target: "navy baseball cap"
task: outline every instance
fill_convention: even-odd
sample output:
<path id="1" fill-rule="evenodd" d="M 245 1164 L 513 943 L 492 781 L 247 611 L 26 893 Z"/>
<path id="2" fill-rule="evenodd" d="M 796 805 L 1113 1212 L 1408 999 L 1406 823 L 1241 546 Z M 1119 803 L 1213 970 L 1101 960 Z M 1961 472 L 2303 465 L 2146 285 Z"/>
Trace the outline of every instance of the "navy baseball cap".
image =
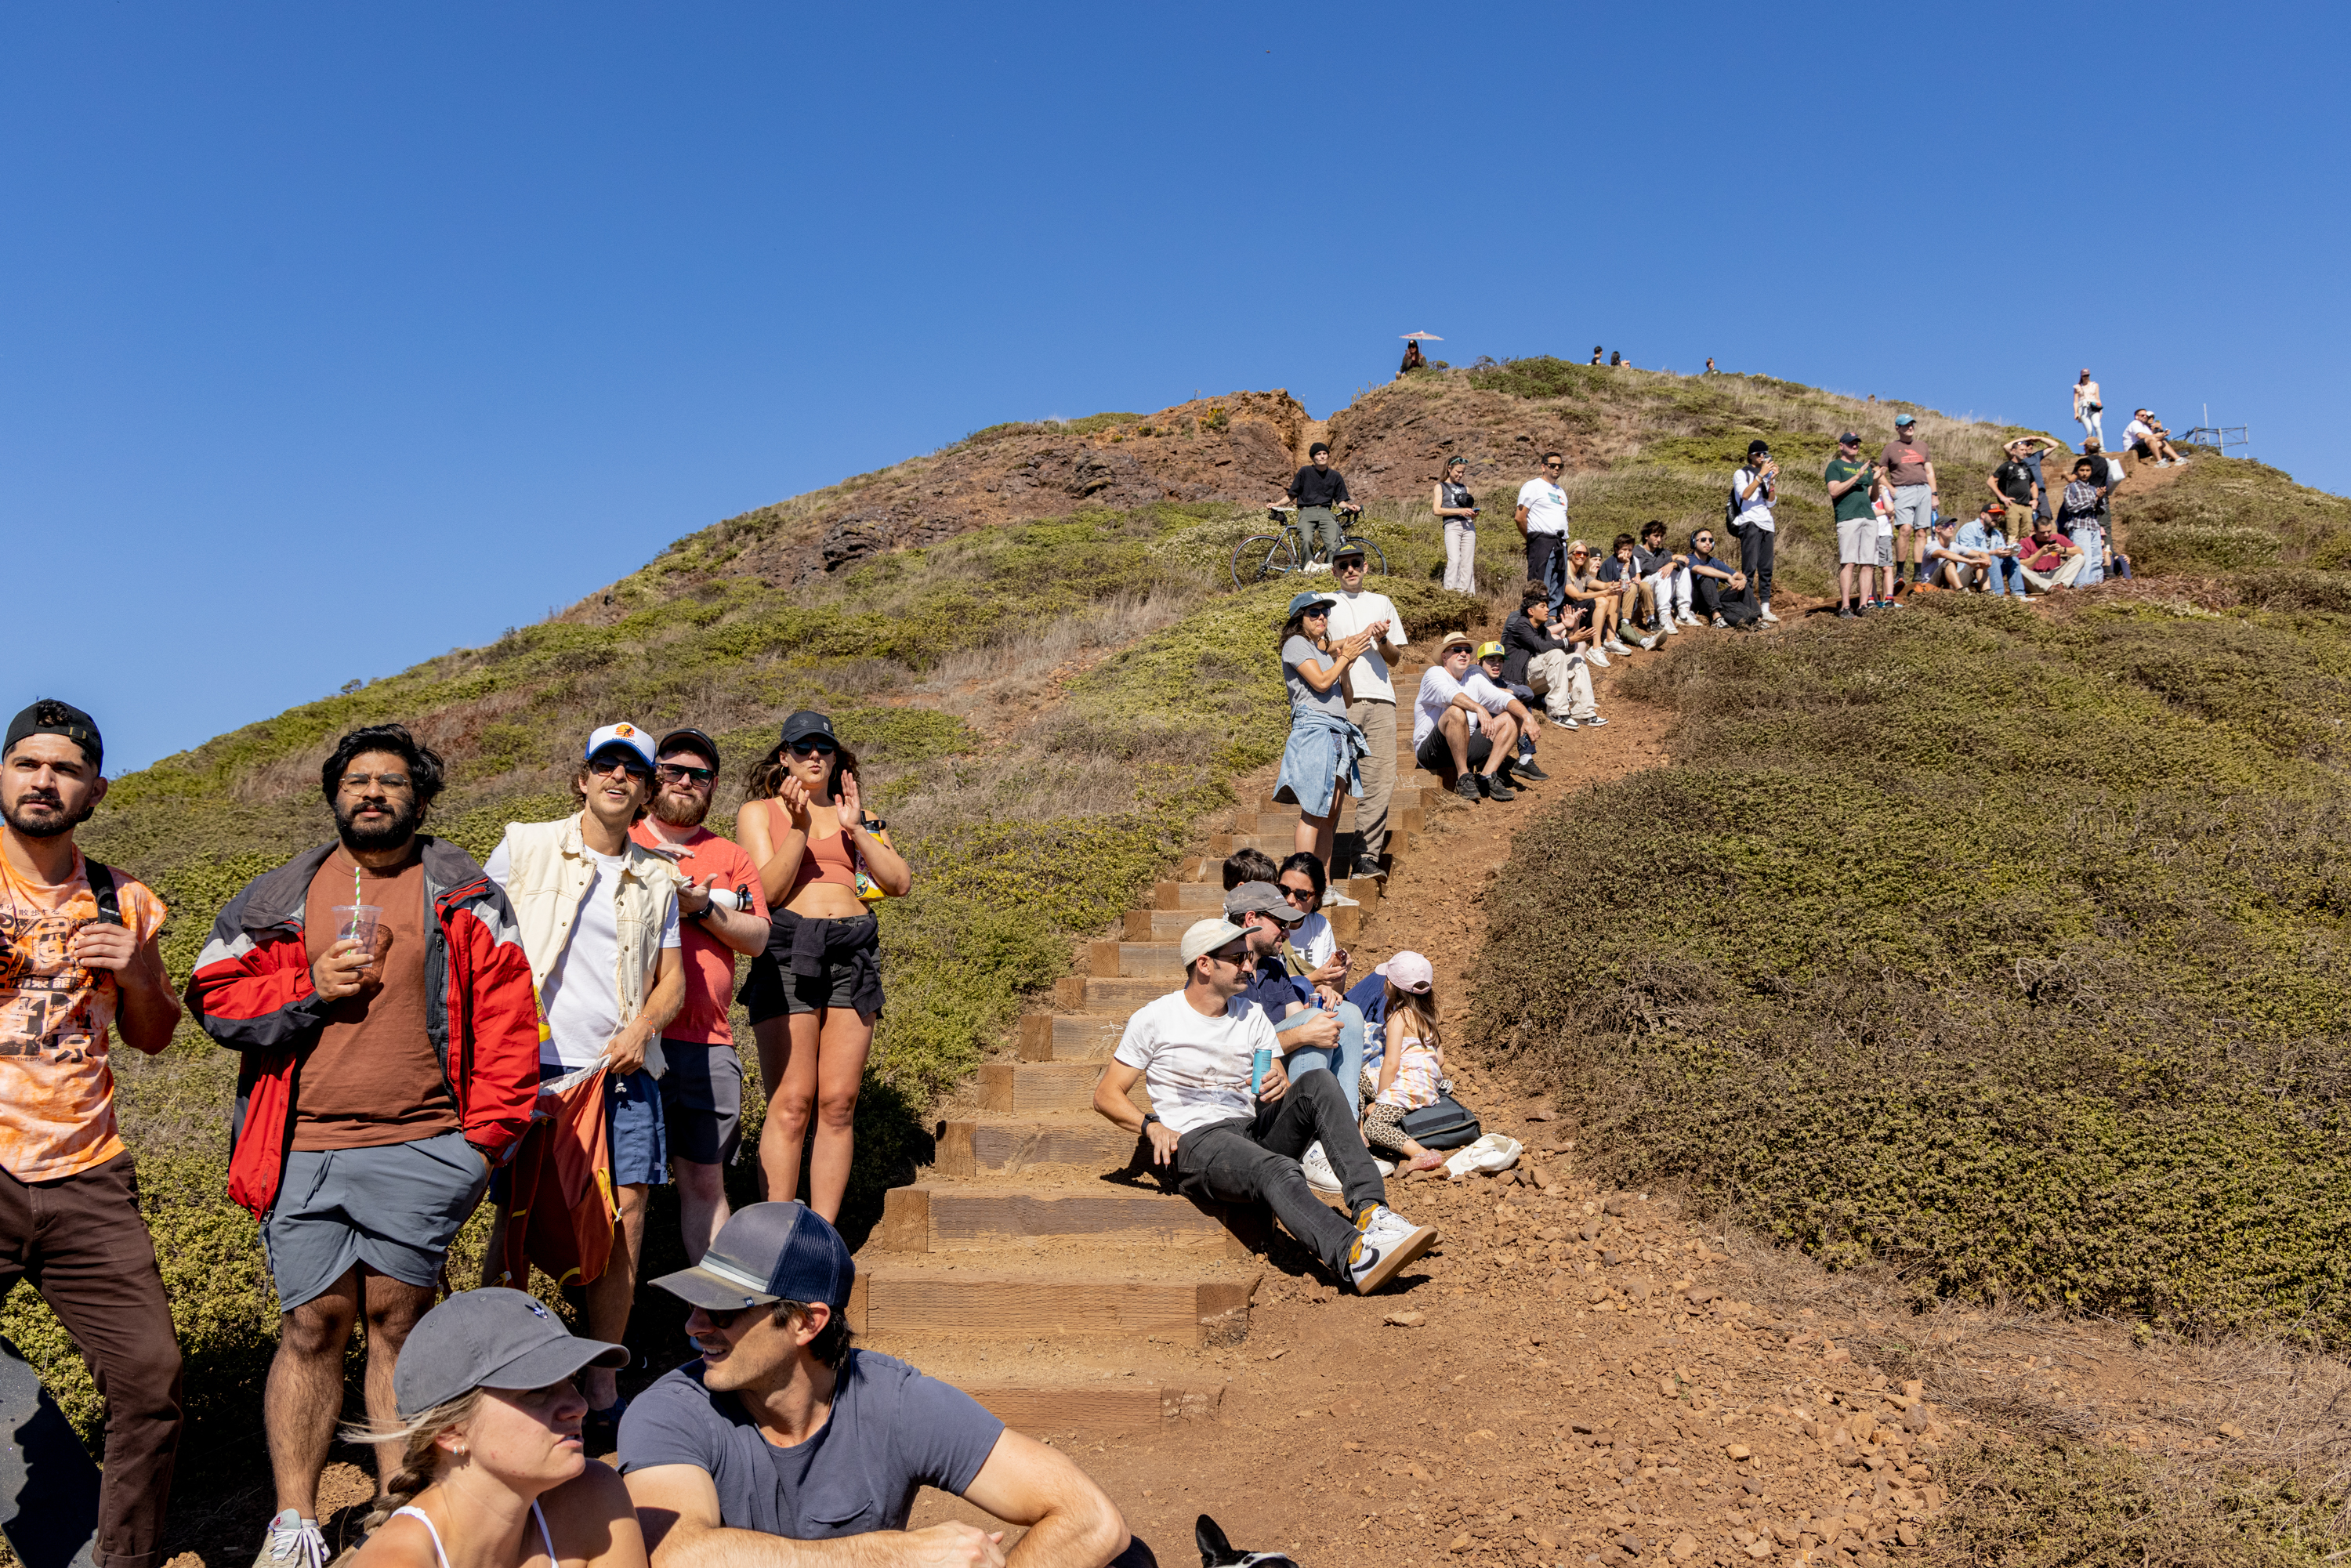
<path id="1" fill-rule="evenodd" d="M 781 728 L 780 743 L 789 746 L 799 740 L 819 736 L 838 743 L 831 720 L 825 714 L 813 710 L 797 710 L 788 716 Z"/>
<path id="2" fill-rule="evenodd" d="M 479 1387 L 512 1391 L 541 1388 L 570 1377 L 586 1366 L 625 1367 L 630 1354 L 622 1345 L 574 1336 L 545 1305 L 526 1292 L 503 1287 L 488 1287 L 454 1294 L 420 1318 L 403 1345 L 394 1375 L 395 1405 L 401 1418 L 411 1419 Z"/>
<path id="3" fill-rule="evenodd" d="M 655 747 L 656 756 L 675 750 L 689 749 L 705 756 L 714 770 L 720 765 L 720 758 L 716 743 L 703 731 L 693 727 L 684 727 L 673 731 L 662 737 Z"/>
<path id="4" fill-rule="evenodd" d="M 1326 610 L 1337 603 L 1336 600 L 1328 595 L 1306 591 L 1295 595 L 1290 602 L 1287 613 L 1288 617 L 1294 618 L 1311 607 L 1319 606 Z"/>
<path id="5" fill-rule="evenodd" d="M 714 1311 L 727 1311 L 783 1301 L 826 1304 L 837 1312 L 846 1306 L 854 1275 L 854 1263 L 850 1251 L 833 1227 L 799 1201 L 787 1200 L 755 1204 L 737 1211 L 716 1237 L 697 1266 L 653 1280 L 650 1283 L 695 1306 Z"/>

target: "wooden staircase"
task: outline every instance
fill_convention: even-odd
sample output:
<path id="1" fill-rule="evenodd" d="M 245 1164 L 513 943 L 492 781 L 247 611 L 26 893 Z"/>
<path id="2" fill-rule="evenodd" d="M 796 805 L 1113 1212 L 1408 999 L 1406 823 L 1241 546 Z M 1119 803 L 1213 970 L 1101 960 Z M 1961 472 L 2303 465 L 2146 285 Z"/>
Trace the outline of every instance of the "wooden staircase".
<path id="1" fill-rule="evenodd" d="M 1199 1350 L 1245 1339 L 1270 1219 L 1261 1208 L 1235 1214 L 1165 1191 L 1150 1169 L 1148 1145 L 1118 1131 L 1091 1110 L 1094 1086 L 1134 1009 L 1181 985 L 1176 943 L 1186 926 L 1222 909 L 1221 860 L 1251 845 L 1280 860 L 1292 852 L 1297 810 L 1262 798 L 1245 802 L 1208 841 L 1208 849 L 1123 916 L 1121 938 L 1092 943 L 1081 972 L 1055 982 L 1050 1008 L 1021 1018 L 1011 1058 L 984 1063 L 967 1103 L 943 1121 L 934 1162 L 914 1185 L 887 1192 L 883 1217 L 862 1249 L 848 1316 L 862 1343 L 958 1384 L 1010 1425 L 1028 1431 L 1151 1429 L 1168 1420 L 1215 1416 L 1224 1382 L 1201 1365 Z M 1416 674 L 1401 671 L 1398 786 L 1391 809 L 1390 862 L 1408 852 L 1439 791 L 1409 755 L 1409 715 Z M 1336 884 L 1360 904 L 1326 909 L 1343 945 L 1353 942 L 1379 897 L 1378 882 L 1363 878 Z M 1352 861 L 1353 803 L 1342 816 L 1340 864 Z M 1149 1099 L 1139 1083 L 1131 1097 L 1146 1111 Z"/>

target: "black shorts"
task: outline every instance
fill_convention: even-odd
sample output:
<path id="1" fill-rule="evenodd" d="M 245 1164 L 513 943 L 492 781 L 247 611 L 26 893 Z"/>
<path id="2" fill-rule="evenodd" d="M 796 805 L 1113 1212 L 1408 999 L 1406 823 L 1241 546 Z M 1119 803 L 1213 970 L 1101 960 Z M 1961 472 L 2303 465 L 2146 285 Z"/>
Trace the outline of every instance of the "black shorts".
<path id="1" fill-rule="evenodd" d="M 741 1144 L 742 1065 L 733 1046 L 680 1041 L 664 1038 L 662 1044 L 668 1070 L 658 1082 L 671 1158 L 705 1165 L 730 1164 Z"/>
<path id="2" fill-rule="evenodd" d="M 1450 775 L 1454 769 L 1449 745 L 1440 728 L 1432 728 L 1429 734 L 1416 749 L 1416 759 L 1419 768 L 1442 776 Z M 1481 731 L 1468 736 L 1466 750 L 1472 770 L 1481 768 L 1491 754 L 1492 745 L 1489 737 Z"/>
<path id="3" fill-rule="evenodd" d="M 872 984 L 868 998 L 872 1012 L 879 1017 L 883 1000 L 878 974 L 879 926 L 872 913 L 833 920 L 802 919 L 785 912 L 773 922 L 768 948 L 752 960 L 738 995 L 754 1026 L 791 1013 L 814 1013 L 829 1008 L 856 1009 L 862 985 Z M 850 943 L 828 946 L 819 974 L 799 976 L 790 969 L 793 944 L 802 925 L 820 928 L 830 935 L 846 936 Z"/>

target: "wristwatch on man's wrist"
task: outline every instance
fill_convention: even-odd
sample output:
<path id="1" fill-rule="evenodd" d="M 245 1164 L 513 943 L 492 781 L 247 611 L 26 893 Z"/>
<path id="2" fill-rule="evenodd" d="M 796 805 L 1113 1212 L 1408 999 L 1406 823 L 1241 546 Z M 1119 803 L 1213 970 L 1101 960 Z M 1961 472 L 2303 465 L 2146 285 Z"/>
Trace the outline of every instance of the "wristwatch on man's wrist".
<path id="1" fill-rule="evenodd" d="M 1154 1112 L 1145 1112 L 1144 1115 L 1144 1122 L 1146 1127 L 1153 1124 L 1159 1124 L 1162 1119 Z"/>

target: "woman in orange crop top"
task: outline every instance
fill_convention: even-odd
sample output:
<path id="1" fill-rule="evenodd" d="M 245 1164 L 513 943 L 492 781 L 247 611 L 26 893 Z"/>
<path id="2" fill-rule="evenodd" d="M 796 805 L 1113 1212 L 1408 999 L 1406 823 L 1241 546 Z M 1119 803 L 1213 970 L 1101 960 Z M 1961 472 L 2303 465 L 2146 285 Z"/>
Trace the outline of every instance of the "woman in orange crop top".
<path id="1" fill-rule="evenodd" d="M 857 865 L 892 897 L 909 892 L 912 874 L 904 858 L 872 833 L 862 808 L 854 755 L 840 742 L 825 715 L 803 709 L 788 716 L 778 746 L 751 768 L 748 799 L 737 817 L 737 841 L 758 868 L 773 918 L 768 946 L 752 963 L 740 996 L 752 1020 L 769 1107 L 758 1155 L 768 1200 L 794 1198 L 801 1154 L 814 1115 L 808 1205 L 829 1221 L 837 1221 L 853 1152 L 853 1114 L 876 1019 L 883 1007 L 877 920 L 856 894 Z"/>

